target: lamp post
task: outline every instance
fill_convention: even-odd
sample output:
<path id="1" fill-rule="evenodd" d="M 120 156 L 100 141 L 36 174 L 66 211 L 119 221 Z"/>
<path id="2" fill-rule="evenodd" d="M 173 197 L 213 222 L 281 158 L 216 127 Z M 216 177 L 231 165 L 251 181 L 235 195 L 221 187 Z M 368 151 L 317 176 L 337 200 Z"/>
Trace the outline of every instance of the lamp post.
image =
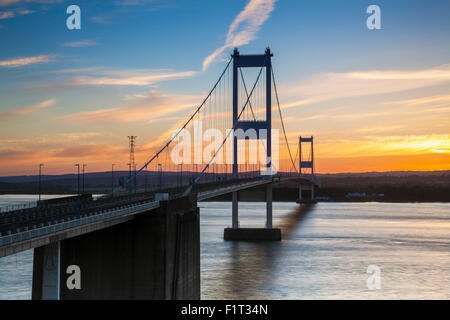
<path id="1" fill-rule="evenodd" d="M 111 195 L 114 196 L 114 165 L 116 164 L 112 164 L 111 177 Z"/>
<path id="2" fill-rule="evenodd" d="M 136 163 L 132 164 L 134 165 L 133 171 L 134 179 L 134 193 L 138 192 L 137 191 L 137 181 L 136 168 L 137 164 Z"/>
<path id="3" fill-rule="evenodd" d="M 42 167 L 45 165 L 43 164 L 39 164 L 39 177 L 38 190 L 39 188 L 38 192 L 39 196 L 38 195 L 39 199 L 38 197 L 38 203 L 40 203 L 41 199 L 41 175 L 42 171 L 41 173 Z"/>
<path id="4" fill-rule="evenodd" d="M 132 202 L 132 183 L 131 179 L 132 175 L 131 174 L 132 170 L 131 172 L 132 164 L 130 163 L 128 163 L 129 169 L 129 177 L 128 181 L 129 195 L 129 203 L 131 206 Z"/>
<path id="5" fill-rule="evenodd" d="M 88 165 L 84 164 L 82 166 L 82 194 L 86 193 L 85 192 L 85 167 Z"/>
<path id="6" fill-rule="evenodd" d="M 144 184 L 144 192 L 147 192 L 147 172 L 148 174 L 147 169 L 147 167 L 145 167 L 144 172 L 144 179 L 145 177 Z"/>
<path id="7" fill-rule="evenodd" d="M 162 190 L 162 165 L 160 164 L 158 164 L 158 171 L 159 185 L 159 189 L 161 193 Z"/>
<path id="8" fill-rule="evenodd" d="M 73 166 L 77 167 L 78 171 L 77 177 L 78 185 L 78 201 L 77 199 L 78 205 L 77 218 L 81 217 L 80 216 L 81 207 L 80 196 L 80 164 L 76 164 Z"/>

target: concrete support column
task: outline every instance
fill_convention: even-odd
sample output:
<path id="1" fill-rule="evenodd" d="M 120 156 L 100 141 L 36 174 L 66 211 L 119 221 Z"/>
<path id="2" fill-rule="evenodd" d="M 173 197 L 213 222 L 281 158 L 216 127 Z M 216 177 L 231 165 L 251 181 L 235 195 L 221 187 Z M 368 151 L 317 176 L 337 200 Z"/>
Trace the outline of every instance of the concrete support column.
<path id="1" fill-rule="evenodd" d="M 234 192 L 232 192 L 232 228 L 237 228 L 239 227 L 238 212 L 238 192 L 236 191 Z"/>
<path id="2" fill-rule="evenodd" d="M 60 242 L 58 241 L 47 245 L 40 247 L 34 249 L 33 276 L 32 299 L 35 300 L 60 300 Z"/>
<path id="3" fill-rule="evenodd" d="M 299 188 L 298 201 L 302 201 L 302 186 L 303 185 L 299 184 Z"/>
<path id="4" fill-rule="evenodd" d="M 258 201 L 266 201 L 266 226 L 259 228 L 243 228 L 239 227 L 237 217 L 237 207 L 238 201 L 237 192 L 232 194 L 233 208 L 236 208 L 236 211 L 233 211 L 233 228 L 224 228 L 224 241 L 281 241 L 281 229 L 273 227 L 272 205 L 273 195 L 273 188 L 272 183 L 260 186 L 256 194 L 253 194 L 253 201 L 258 198 Z M 245 195 L 245 190 L 242 190 L 238 192 L 241 200 Z M 246 198 L 251 199 L 252 197 Z"/>
<path id="5" fill-rule="evenodd" d="M 168 201 L 161 201 L 158 209 L 136 214 L 132 220 L 106 228 L 63 240 L 35 249 L 33 272 L 33 299 L 59 299 L 63 300 L 108 299 L 182 299 L 187 300 L 200 299 L 200 218 L 195 195 Z M 71 265 L 79 266 L 81 272 L 80 289 L 71 289 L 66 286 L 67 276 L 64 271 Z"/>
<path id="6" fill-rule="evenodd" d="M 312 183 L 311 188 L 311 200 L 314 200 L 315 196 L 314 198 L 314 186 Z"/>
<path id="7" fill-rule="evenodd" d="M 266 228 L 272 229 L 272 184 L 268 184 L 266 187 Z"/>

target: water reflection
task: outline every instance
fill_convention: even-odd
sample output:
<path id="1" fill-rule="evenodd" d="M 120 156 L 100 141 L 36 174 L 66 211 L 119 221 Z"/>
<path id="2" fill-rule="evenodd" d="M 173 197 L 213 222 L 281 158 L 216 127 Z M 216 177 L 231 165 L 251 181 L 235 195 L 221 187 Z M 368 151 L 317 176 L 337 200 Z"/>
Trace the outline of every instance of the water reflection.
<path id="1" fill-rule="evenodd" d="M 231 216 L 231 205 L 224 203 L 204 203 L 201 211 L 202 227 L 201 257 L 202 299 L 399 299 L 450 298 L 450 288 L 447 281 L 450 276 L 450 243 L 449 204 L 436 203 L 432 204 L 336 203 L 320 203 L 309 206 L 302 206 L 286 203 L 274 203 L 274 225 L 282 229 L 283 241 L 270 243 L 230 242 L 223 241 L 223 228 L 230 224 Z M 239 208 L 241 227 L 260 227 L 264 223 L 265 203 L 243 204 Z M 381 267 L 382 286 L 380 290 L 367 289 L 367 266 L 373 264 Z"/>
<path id="2" fill-rule="evenodd" d="M 272 286 L 271 281 L 273 280 L 272 273 L 276 272 L 278 264 L 283 263 L 283 250 L 281 242 L 230 242 L 230 260 L 227 266 L 223 280 L 224 285 L 223 289 L 225 295 L 229 295 L 238 299 L 264 299 L 267 295 L 264 288 L 269 288 Z M 290 236 L 294 233 L 310 211 L 314 205 L 299 206 L 280 217 L 277 221 L 277 227 L 280 227 L 283 235 L 283 241 L 289 240 Z"/>
<path id="3" fill-rule="evenodd" d="M 277 226 L 282 230 L 283 240 L 287 240 L 291 238 L 291 236 L 295 233 L 302 222 L 314 208 L 315 204 L 305 204 L 300 206 L 300 205 L 283 216 L 281 218 L 277 223 Z"/>
<path id="4" fill-rule="evenodd" d="M 202 299 L 423 299 L 450 299 L 450 235 L 450 203 L 319 203 L 309 207 L 288 203 L 274 203 L 274 225 L 282 229 L 283 241 L 271 243 L 228 242 L 223 240 L 223 229 L 231 224 L 231 203 L 201 203 L 201 289 Z M 29 299 L 31 294 L 32 250 L 0 259 L 0 299 Z M 240 203 L 240 220 L 243 227 L 263 227 L 265 220 L 265 203 Z M 381 267 L 381 290 L 371 291 L 366 287 L 367 266 L 373 264 Z"/>

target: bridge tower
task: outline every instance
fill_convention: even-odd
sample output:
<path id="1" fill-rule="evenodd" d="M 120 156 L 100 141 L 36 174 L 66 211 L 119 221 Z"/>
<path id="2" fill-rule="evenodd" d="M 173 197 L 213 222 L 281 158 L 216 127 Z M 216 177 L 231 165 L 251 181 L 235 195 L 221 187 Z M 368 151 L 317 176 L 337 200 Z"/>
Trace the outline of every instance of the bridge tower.
<path id="1" fill-rule="evenodd" d="M 232 174 L 235 179 L 239 179 L 238 160 L 238 139 L 253 139 L 250 135 L 244 134 L 249 130 L 255 130 L 257 140 L 266 139 L 266 157 L 264 174 L 266 179 L 272 179 L 271 172 L 272 163 L 271 158 L 272 154 L 271 145 L 271 100 L 272 94 L 271 89 L 272 71 L 271 58 L 273 55 L 268 47 L 264 54 L 254 55 L 241 55 L 236 47 L 232 55 L 233 59 L 233 128 L 235 128 L 233 140 L 233 163 Z M 265 68 L 265 80 L 266 84 L 265 93 L 265 119 L 249 121 L 239 119 L 241 106 L 238 105 L 239 98 L 239 74 L 240 68 L 256 68 Z M 281 240 L 281 234 L 280 229 L 272 229 L 272 184 L 268 183 L 265 188 L 266 208 L 266 229 L 240 229 L 238 215 L 238 191 L 232 192 L 232 228 L 225 229 L 224 236 L 226 240 L 253 240 Z M 238 132 L 244 132 L 243 136 Z"/>
<path id="2" fill-rule="evenodd" d="M 302 173 L 302 169 L 310 169 L 309 173 L 311 176 L 313 180 L 314 178 L 314 162 L 313 141 L 313 136 L 309 137 L 304 137 L 300 136 L 299 139 L 299 173 L 300 175 L 304 175 L 304 173 Z M 305 144 L 303 143 L 308 143 L 310 144 L 310 148 L 309 155 L 306 160 L 303 159 L 302 152 L 302 144 Z"/>
<path id="3" fill-rule="evenodd" d="M 266 166 L 267 168 L 266 173 L 268 177 L 270 177 L 271 171 L 271 95 L 271 77 L 272 73 L 271 58 L 273 55 L 268 47 L 266 50 L 264 55 L 241 55 L 236 47 L 233 53 L 233 126 L 237 132 L 240 129 L 244 131 L 251 129 L 255 130 L 257 134 L 257 139 L 267 139 Z M 245 121 L 239 120 L 239 113 L 238 98 L 239 94 L 238 89 L 239 75 L 238 77 L 239 68 L 250 68 L 253 67 L 265 67 L 266 83 L 266 115 L 265 120 L 259 121 Z M 235 133 L 233 143 L 233 177 L 238 178 L 239 174 L 238 169 L 238 139 L 243 138 L 236 134 Z M 262 129 L 266 131 L 265 136 L 260 136 Z M 244 139 L 249 139 L 249 137 L 244 137 Z"/>
<path id="4" fill-rule="evenodd" d="M 314 189 L 314 157 L 313 140 L 313 136 L 309 137 L 305 137 L 299 136 L 299 175 L 305 177 L 310 177 L 311 183 L 302 184 L 301 182 L 299 185 L 299 191 L 297 203 L 308 203 L 315 202 Z M 303 144 L 309 144 L 309 150 L 308 155 L 305 160 L 302 152 L 303 148 L 302 147 Z M 310 191 L 310 199 L 303 197 L 303 191 Z"/>

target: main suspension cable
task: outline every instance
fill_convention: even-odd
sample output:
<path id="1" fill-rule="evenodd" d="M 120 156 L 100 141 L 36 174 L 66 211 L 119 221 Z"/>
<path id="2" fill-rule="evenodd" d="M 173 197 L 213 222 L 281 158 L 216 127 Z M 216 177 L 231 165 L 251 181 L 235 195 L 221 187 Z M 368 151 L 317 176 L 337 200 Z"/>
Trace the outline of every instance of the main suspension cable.
<path id="1" fill-rule="evenodd" d="M 286 133 L 283 119 L 281 111 L 280 104 L 278 96 L 276 84 L 274 75 L 273 68 L 271 68 L 272 72 L 272 76 L 274 87 L 276 97 L 278 108 L 279 113 L 282 127 L 285 139 L 289 154 L 290 158 L 290 159 L 295 170 L 296 171 L 297 171 L 294 160 L 293 160 L 287 137 Z"/>

